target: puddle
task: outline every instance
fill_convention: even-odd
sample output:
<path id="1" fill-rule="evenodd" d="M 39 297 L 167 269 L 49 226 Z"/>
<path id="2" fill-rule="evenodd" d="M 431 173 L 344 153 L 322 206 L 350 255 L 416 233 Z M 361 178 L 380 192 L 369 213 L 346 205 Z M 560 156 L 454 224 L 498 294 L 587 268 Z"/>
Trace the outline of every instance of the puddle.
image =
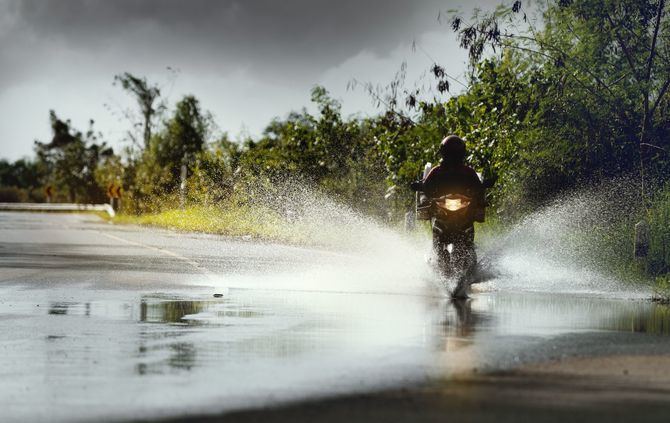
<path id="1" fill-rule="evenodd" d="M 143 298 L 140 303 L 140 317 L 138 321 L 148 323 L 162 323 L 185 324 L 189 323 L 189 320 L 183 320 L 184 316 L 191 315 L 196 315 L 209 307 L 208 302 L 202 301 L 172 300 L 153 300 L 150 298 Z"/>
<path id="2" fill-rule="evenodd" d="M 63 301 L 61 302 L 50 302 L 48 309 L 48 314 L 53 315 L 83 315 L 87 316 L 90 315 L 91 307 L 90 301 L 86 303 L 68 302 Z"/>
<path id="3" fill-rule="evenodd" d="M 555 335 L 568 332 L 606 331 L 644 333 L 658 335 L 670 335 L 670 307 L 645 300 L 623 300 L 564 294 L 524 293 L 485 293 L 476 297 L 472 305 L 472 313 L 481 314 L 491 320 L 495 319 L 495 328 L 499 333 L 534 335 Z M 486 329 L 487 324 L 479 324 Z"/>
<path id="4" fill-rule="evenodd" d="M 211 300 L 192 300 L 174 299 L 158 296 L 146 296 L 141 299 L 140 308 L 140 321 L 147 323 L 165 323 L 189 325 L 233 325 L 237 319 L 261 318 L 263 314 L 244 305 L 237 304 L 228 299 L 222 298 Z"/>
<path id="5" fill-rule="evenodd" d="M 12 404 L 11 416 L 35 421 L 42 417 L 61 420 L 169 415 L 176 412 L 230 409 L 312 396 L 375 389 L 476 368 L 495 370 L 564 354 L 606 353 L 616 346 L 648 348 L 651 341 L 670 350 L 670 307 L 645 301 L 620 300 L 563 294 L 495 292 L 479 292 L 469 300 L 454 302 L 440 296 L 400 295 L 396 294 L 230 289 L 223 298 L 214 298 L 209 290 L 138 294 L 115 291 L 31 290 L 32 298 L 11 291 L 0 304 L 0 316 L 23 315 L 27 318 L 0 319 L 0 332 L 4 337 L 0 376 L 4 379 L 0 395 L 4 404 Z M 586 345 L 585 350 L 576 349 L 576 345 Z"/>

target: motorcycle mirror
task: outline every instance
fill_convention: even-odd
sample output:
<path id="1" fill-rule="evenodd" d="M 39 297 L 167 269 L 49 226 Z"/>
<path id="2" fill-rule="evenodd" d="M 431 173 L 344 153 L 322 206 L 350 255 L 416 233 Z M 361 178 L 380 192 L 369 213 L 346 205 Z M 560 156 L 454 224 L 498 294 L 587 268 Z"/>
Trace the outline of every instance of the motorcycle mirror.
<path id="1" fill-rule="evenodd" d="M 422 191 L 423 189 L 423 182 L 421 181 L 415 181 L 410 184 L 410 188 L 414 191 Z"/>

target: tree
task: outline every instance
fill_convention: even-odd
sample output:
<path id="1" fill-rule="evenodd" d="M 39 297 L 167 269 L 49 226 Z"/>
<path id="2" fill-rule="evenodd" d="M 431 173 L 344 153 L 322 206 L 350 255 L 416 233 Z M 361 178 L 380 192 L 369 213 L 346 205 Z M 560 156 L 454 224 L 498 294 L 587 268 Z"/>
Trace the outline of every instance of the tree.
<path id="1" fill-rule="evenodd" d="M 36 163 L 25 159 L 19 159 L 12 163 L 5 160 L 0 160 L 0 186 L 9 187 L 14 187 L 28 189 L 33 189 L 39 187 L 40 183 L 40 176 Z"/>
<path id="2" fill-rule="evenodd" d="M 172 192 L 178 187 L 180 179 L 180 170 L 182 165 L 186 165 L 192 169 L 196 164 L 196 156 L 206 148 L 211 125 L 211 115 L 202 112 L 199 102 L 194 96 L 188 95 L 177 103 L 172 116 L 163 123 L 163 127 L 157 134 L 153 135 L 148 148 L 143 153 L 136 169 L 136 181 L 138 198 L 146 199 Z"/>
<path id="3" fill-rule="evenodd" d="M 472 63 L 478 63 L 488 49 L 503 54 L 514 55 L 517 61 L 526 64 L 526 77 L 530 88 L 540 93 L 531 125 L 535 133 L 528 146 L 540 151 L 554 151 L 555 156 L 566 165 L 556 173 L 573 181 L 631 173 L 636 168 L 643 174 L 640 179 L 643 195 L 647 183 L 657 177 L 662 179 L 668 172 L 670 146 L 667 92 L 670 86 L 670 38 L 665 0 L 585 0 L 579 1 L 561 0 L 548 3 L 542 14 L 542 24 L 536 24 L 528 19 L 521 2 L 517 1 L 510 7 L 501 7 L 492 13 L 481 15 L 468 25 L 457 15 L 452 21 L 452 27 L 458 33 L 462 46 L 468 49 Z"/>
<path id="4" fill-rule="evenodd" d="M 53 135 L 50 143 L 35 142 L 35 148 L 38 159 L 38 166 L 46 177 L 45 184 L 50 183 L 56 184 L 59 191 L 67 193 L 67 197 L 70 202 L 95 202 L 104 200 L 104 192 L 97 183 L 94 174 L 99 162 L 103 158 L 113 155 L 113 150 L 107 147 L 105 143 L 97 143 L 99 135 L 94 132 L 92 119 L 86 134 L 73 130 L 70 122 L 59 119 L 53 109 L 50 113 L 50 119 Z"/>
<path id="5" fill-rule="evenodd" d="M 173 115 L 165 124 L 164 130 L 152 140 L 151 151 L 159 165 L 170 170 L 174 181 L 178 180 L 182 164 L 190 164 L 198 153 L 202 151 L 206 146 L 211 120 L 209 115 L 202 112 L 199 102 L 193 95 L 187 95 L 177 103 Z"/>
<path id="6" fill-rule="evenodd" d="M 341 116 L 340 103 L 330 96 L 325 88 L 318 86 L 312 90 L 312 100 L 317 106 L 318 114 L 313 115 L 305 110 L 290 113 L 285 119 L 275 119 L 267 126 L 261 139 L 256 141 L 248 140 L 241 151 L 239 162 L 241 179 L 256 181 L 260 180 L 281 181 L 290 177 L 319 187 L 329 194 L 358 209 L 381 215 L 380 206 L 386 188 L 383 158 L 375 134 L 373 120 L 345 119 Z M 255 184 L 248 184 L 252 190 Z"/>
<path id="7" fill-rule="evenodd" d="M 142 121 L 139 125 L 142 127 L 143 141 L 143 148 L 148 148 L 152 135 L 152 131 L 157 113 L 166 108 L 159 100 L 161 93 L 158 85 L 153 85 L 148 82 L 146 78 L 142 78 L 135 76 L 128 72 L 125 72 L 114 77 L 114 83 L 120 83 L 122 88 L 134 96 L 141 113 Z M 131 140 L 135 141 L 134 135 L 130 133 Z M 133 126 L 138 125 L 133 122 Z"/>

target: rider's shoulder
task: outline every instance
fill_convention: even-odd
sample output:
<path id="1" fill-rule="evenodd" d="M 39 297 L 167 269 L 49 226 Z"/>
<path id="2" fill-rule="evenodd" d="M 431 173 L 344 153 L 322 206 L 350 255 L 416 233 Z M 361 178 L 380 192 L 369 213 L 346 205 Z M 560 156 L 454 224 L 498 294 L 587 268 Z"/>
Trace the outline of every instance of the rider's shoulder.
<path id="1" fill-rule="evenodd" d="M 437 165 L 431 169 L 426 177 L 426 179 L 433 177 L 443 172 L 444 168 L 440 166 L 442 165 Z"/>
<path id="2" fill-rule="evenodd" d="M 463 164 L 461 168 L 461 171 L 465 173 L 471 174 L 475 174 L 476 176 L 477 172 L 473 168 L 467 165 Z"/>

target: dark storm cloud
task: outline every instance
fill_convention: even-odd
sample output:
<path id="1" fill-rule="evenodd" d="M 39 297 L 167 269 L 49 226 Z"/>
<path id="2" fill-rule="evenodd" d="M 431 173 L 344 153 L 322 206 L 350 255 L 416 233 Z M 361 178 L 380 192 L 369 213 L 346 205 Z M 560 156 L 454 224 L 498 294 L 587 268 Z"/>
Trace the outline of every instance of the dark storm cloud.
<path id="1" fill-rule="evenodd" d="M 383 83 L 390 81 L 404 59 L 409 61 L 409 78 L 418 78 L 437 59 L 458 75 L 464 60 L 448 27 L 437 22 L 438 12 L 461 6 L 467 16 L 474 6 L 493 7 L 499 0 L 239 0 L 0 0 L 0 115 L 12 117 L 0 125 L 0 157 L 17 158 L 31 153 L 34 138 L 45 140 L 50 136 L 48 112 L 52 108 L 82 129 L 92 117 L 108 141 L 119 146 L 127 130 L 127 123 L 115 111 L 134 107 L 131 97 L 112 84 L 114 75 L 127 70 L 163 87 L 163 96 L 170 102 L 186 94 L 195 94 L 216 117 L 221 129 L 225 131 L 258 134 L 272 118 L 309 104 L 309 93 L 314 83 L 324 84 L 336 98 L 346 97 L 344 107 L 351 113 L 376 113 L 366 93 L 347 91 L 347 82 L 354 78 Z M 413 53 L 408 46 L 416 39 L 422 48 Z M 178 73 L 166 72 L 166 66 L 178 69 Z"/>
<path id="2" fill-rule="evenodd" d="M 0 42 L 2 65 L 13 69 L 15 78 L 47 58 L 57 61 L 63 51 L 91 54 L 91 60 L 103 60 L 111 50 L 115 61 L 162 66 L 186 63 L 192 70 L 222 73 L 242 69 L 250 73 L 272 75 L 280 72 L 296 78 L 312 77 L 365 49 L 381 56 L 402 42 L 408 43 L 426 29 L 437 25 L 436 18 L 439 10 L 448 7 L 445 2 L 427 1 L 342 0 L 338 1 L 318 0 L 279 1 L 275 0 L 223 1 L 195 0 L 68 0 L 54 1 L 32 0 L 10 0 L 5 6 L 6 19 L 0 21 L 2 38 Z"/>

